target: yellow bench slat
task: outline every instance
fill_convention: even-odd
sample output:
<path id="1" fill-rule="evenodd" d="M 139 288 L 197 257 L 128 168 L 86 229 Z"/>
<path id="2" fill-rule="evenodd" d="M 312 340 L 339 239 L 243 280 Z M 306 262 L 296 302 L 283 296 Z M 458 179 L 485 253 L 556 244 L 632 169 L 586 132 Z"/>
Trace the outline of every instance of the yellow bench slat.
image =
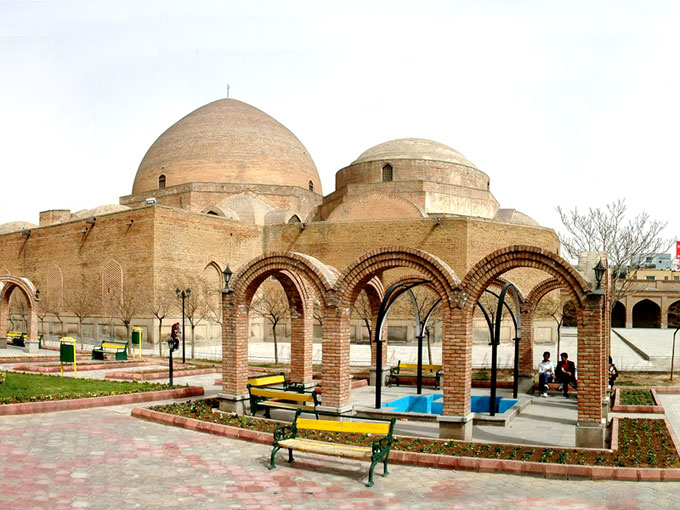
<path id="1" fill-rule="evenodd" d="M 277 442 L 281 447 L 313 453 L 354 458 L 370 458 L 372 453 L 372 448 L 358 446 L 329 443 L 305 439 L 288 439 Z"/>
<path id="2" fill-rule="evenodd" d="M 252 386 L 263 386 L 275 384 L 284 383 L 285 381 L 285 377 L 280 375 L 274 376 L 265 376 L 257 378 L 251 379 L 247 382 Z"/>
<path id="3" fill-rule="evenodd" d="M 417 370 L 417 364 L 405 363 L 401 363 L 399 366 L 400 369 Z M 442 370 L 442 365 L 425 365 L 425 364 L 421 366 L 423 370 Z"/>
<path id="4" fill-rule="evenodd" d="M 292 409 L 306 408 L 313 409 L 313 406 L 308 406 L 305 404 L 292 403 L 288 403 L 280 401 L 272 400 L 268 400 L 270 401 L 265 401 L 258 403 L 258 406 L 269 407 L 281 408 Z"/>
<path id="5" fill-rule="evenodd" d="M 290 400 L 302 402 L 314 402 L 313 395 L 290 392 L 261 388 L 255 388 L 251 387 L 250 390 L 251 395 L 268 398 L 278 398 L 284 400 Z"/>
<path id="6" fill-rule="evenodd" d="M 106 343 L 102 343 L 101 346 L 101 348 L 120 349 L 125 349 L 127 345 L 123 344 L 118 344 Z"/>
<path id="7" fill-rule="evenodd" d="M 296 424 L 298 429 L 320 430 L 334 432 L 374 434 L 382 434 L 387 435 L 390 430 L 390 423 L 377 423 L 365 422 L 367 423 L 344 421 L 320 420 L 315 420 L 298 418 Z"/>

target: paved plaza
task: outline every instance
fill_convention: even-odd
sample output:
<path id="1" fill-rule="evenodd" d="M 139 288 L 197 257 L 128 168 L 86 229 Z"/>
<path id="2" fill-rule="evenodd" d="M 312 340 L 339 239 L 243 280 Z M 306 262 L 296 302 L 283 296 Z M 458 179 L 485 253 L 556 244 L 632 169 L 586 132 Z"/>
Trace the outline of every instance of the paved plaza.
<path id="1" fill-rule="evenodd" d="M 284 462 L 282 456 L 276 470 L 267 470 L 271 447 L 142 421 L 129 416 L 134 406 L 112 407 L 34 415 L 0 417 L 0 507 L 15 510 L 27 508 L 57 510 L 71 508 L 113 509 L 142 508 L 325 508 L 441 508 L 535 508 L 596 509 L 675 508 L 680 500 L 680 483 L 631 482 L 547 479 L 523 476 L 442 470 L 391 464 L 389 477 L 383 479 L 380 466 L 376 470 L 376 486 L 365 488 L 368 463 L 299 453 L 293 466 Z M 573 446 L 577 401 L 556 395 L 546 399 L 537 398 L 506 427 L 474 426 L 473 439 L 477 441 Z M 410 421 L 398 423 L 397 434 L 437 437 L 437 425 Z M 177 383 L 203 386 L 208 396 L 217 394 L 221 389 L 213 383 L 218 374 L 176 378 Z M 680 429 L 680 395 L 659 396 L 676 431 Z M 355 405 L 370 406 L 375 394 L 372 386 L 352 390 L 352 400 Z M 413 392 L 413 388 L 383 388 L 383 402 Z M 636 353 L 624 343 L 613 339 L 613 352 Z M 414 349 L 396 347 L 393 354 L 409 361 Z M 80 372 L 79 376 L 102 379 L 108 370 Z M 250 353 L 263 355 L 272 344 L 253 344 Z M 21 356 L 24 351 L 10 347 L 1 351 L 0 356 Z M 565 338 L 563 345 L 569 348 L 574 339 Z M 40 354 L 54 356 L 54 351 L 41 350 Z M 473 389 L 473 393 L 486 394 L 489 390 Z M 362 348 L 352 352 L 361 359 Z M 476 345 L 476 353 L 485 350 Z"/>
<path id="2" fill-rule="evenodd" d="M 605 481 L 565 481 L 497 474 L 485 474 L 391 465 L 389 477 L 376 476 L 376 485 L 370 489 L 364 486 L 368 463 L 300 454 L 292 467 L 282 461 L 273 472 L 267 469 L 271 447 L 141 421 L 130 417 L 131 405 L 80 411 L 0 418 L 0 499 L 2 508 L 59 510 L 77 508 L 105 509 L 282 508 L 318 509 L 332 507 L 337 509 L 410 508 L 434 509 L 479 508 L 493 509 L 528 508 L 595 509 L 676 508 L 680 495 L 680 483 L 644 483 Z"/>

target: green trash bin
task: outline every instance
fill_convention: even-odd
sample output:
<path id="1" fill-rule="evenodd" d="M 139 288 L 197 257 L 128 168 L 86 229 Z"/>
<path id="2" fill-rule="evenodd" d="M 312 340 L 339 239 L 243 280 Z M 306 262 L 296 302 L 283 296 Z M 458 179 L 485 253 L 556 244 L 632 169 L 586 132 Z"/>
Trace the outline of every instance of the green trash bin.
<path id="1" fill-rule="evenodd" d="M 134 327 L 132 332 L 131 339 L 132 345 L 141 345 L 142 339 L 142 328 L 138 327 Z"/>
<path id="2" fill-rule="evenodd" d="M 62 337 L 60 340 L 60 358 L 61 374 L 63 377 L 63 363 L 73 363 L 74 377 L 75 379 L 77 377 L 76 356 L 76 339 L 69 337 Z"/>

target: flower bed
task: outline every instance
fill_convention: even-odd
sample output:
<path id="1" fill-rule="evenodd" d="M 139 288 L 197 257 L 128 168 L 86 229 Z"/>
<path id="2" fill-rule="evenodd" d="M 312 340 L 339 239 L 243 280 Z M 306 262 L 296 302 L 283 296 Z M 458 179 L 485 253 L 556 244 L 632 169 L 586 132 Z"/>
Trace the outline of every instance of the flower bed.
<path id="1" fill-rule="evenodd" d="M 587 466 L 633 467 L 652 468 L 680 468 L 680 459 L 673 440 L 664 420 L 644 419 L 621 419 L 619 423 L 617 439 L 620 446 L 619 451 L 566 448 L 550 448 L 490 443 L 480 443 L 407 437 L 396 437 L 393 449 L 399 451 L 434 454 L 444 456 L 469 457 L 480 459 L 491 459 Z M 216 398 L 152 407 L 156 411 L 249 430 L 271 433 L 282 423 L 271 420 L 225 413 L 214 412 L 218 405 Z M 373 439 L 369 435 L 305 431 L 304 437 L 347 444 L 368 445 Z"/>
<path id="2" fill-rule="evenodd" d="M 620 404 L 624 406 L 650 405 L 657 405 L 652 395 L 651 390 L 631 389 L 621 389 L 620 402 Z"/>
<path id="3" fill-rule="evenodd" d="M 664 408 L 657 397 L 656 390 L 652 388 L 626 389 L 617 388 L 612 407 L 612 411 L 616 412 L 637 413 L 642 413 L 665 414 Z"/>

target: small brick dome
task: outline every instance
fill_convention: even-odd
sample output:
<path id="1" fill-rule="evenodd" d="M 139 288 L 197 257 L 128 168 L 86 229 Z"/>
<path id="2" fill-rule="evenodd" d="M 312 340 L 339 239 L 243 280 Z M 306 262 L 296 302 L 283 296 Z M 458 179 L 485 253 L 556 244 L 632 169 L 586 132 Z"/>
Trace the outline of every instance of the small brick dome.
<path id="1" fill-rule="evenodd" d="M 164 187 L 193 182 L 232 183 L 297 186 L 308 190 L 312 182 L 314 192 L 322 194 L 321 182 L 315 165 L 307 150 L 292 132 L 267 114 L 248 104 L 232 99 L 221 99 L 206 105 L 192 112 L 167 129 L 150 147 L 139 166 L 132 189 L 133 194 L 158 189 L 162 180 Z"/>
<path id="2" fill-rule="evenodd" d="M 448 146 L 434 141 L 416 138 L 406 138 L 384 142 L 367 150 L 348 166 L 336 173 L 336 190 L 351 184 L 377 183 L 385 180 L 382 171 L 387 165 L 390 169 L 390 181 L 422 181 L 439 184 L 447 184 L 481 190 L 489 190 L 489 177 L 461 154 Z"/>
<path id="3" fill-rule="evenodd" d="M 431 140 L 416 138 L 406 138 L 388 141 L 375 146 L 367 150 L 358 157 L 352 164 L 381 160 L 426 160 L 446 162 L 476 168 L 475 165 L 470 162 L 461 154 L 455 150 L 443 144 Z"/>

